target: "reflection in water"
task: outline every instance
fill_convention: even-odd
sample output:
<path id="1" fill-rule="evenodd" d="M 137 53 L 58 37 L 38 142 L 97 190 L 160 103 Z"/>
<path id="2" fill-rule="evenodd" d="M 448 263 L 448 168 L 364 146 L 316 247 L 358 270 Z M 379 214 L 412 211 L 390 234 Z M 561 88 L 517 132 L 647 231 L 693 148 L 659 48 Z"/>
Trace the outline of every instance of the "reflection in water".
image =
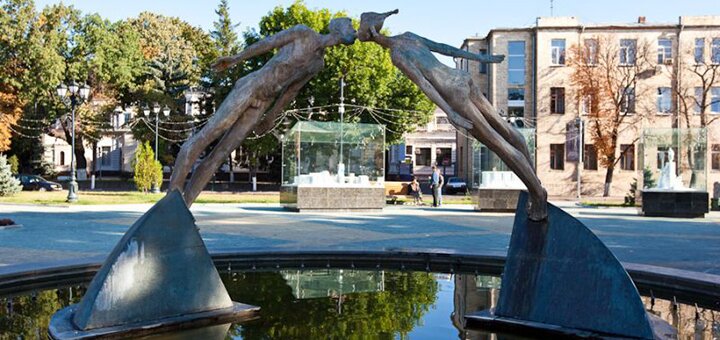
<path id="1" fill-rule="evenodd" d="M 501 280 L 496 276 L 435 274 L 420 272 L 370 271 L 328 269 L 324 270 L 287 270 L 275 272 L 240 272 L 223 274 L 223 280 L 233 300 L 261 306 L 260 319 L 239 325 L 222 325 L 180 332 L 156 335 L 144 339 L 279 339 L 342 338 L 401 338 L 424 339 L 450 338 L 471 339 L 518 339 L 466 328 L 463 315 L 496 306 Z M 48 323 L 54 311 L 73 303 L 78 303 L 85 287 L 74 286 L 39 291 L 22 295 L 0 297 L 0 339 L 32 339 L 45 338 Z M 720 339 L 720 312 L 665 300 L 643 297 L 643 301 L 647 309 L 678 328 L 680 339 Z"/>

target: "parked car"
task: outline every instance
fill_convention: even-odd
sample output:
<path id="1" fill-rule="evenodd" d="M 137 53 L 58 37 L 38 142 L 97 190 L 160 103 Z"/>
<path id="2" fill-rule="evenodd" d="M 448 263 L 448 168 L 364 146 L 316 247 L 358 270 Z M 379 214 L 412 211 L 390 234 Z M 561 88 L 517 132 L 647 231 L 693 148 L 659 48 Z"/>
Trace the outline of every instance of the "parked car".
<path id="1" fill-rule="evenodd" d="M 20 181 L 24 190 L 31 191 L 50 191 L 61 190 L 63 189 L 61 184 L 55 182 L 49 181 L 39 176 L 35 175 L 18 175 L 17 177 Z"/>
<path id="2" fill-rule="evenodd" d="M 445 193 L 448 194 L 453 194 L 460 193 L 465 194 L 467 191 L 467 186 L 465 182 L 462 178 L 456 177 L 450 177 L 447 181 L 444 187 L 445 187 Z"/>

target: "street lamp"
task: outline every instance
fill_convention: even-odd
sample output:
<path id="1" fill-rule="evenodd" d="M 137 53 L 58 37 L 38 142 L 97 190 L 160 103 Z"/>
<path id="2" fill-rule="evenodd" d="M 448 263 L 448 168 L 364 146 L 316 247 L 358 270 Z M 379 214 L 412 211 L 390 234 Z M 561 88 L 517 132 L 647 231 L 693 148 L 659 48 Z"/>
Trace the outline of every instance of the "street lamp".
<path id="1" fill-rule="evenodd" d="M 153 113 L 155 113 L 155 161 L 159 160 L 158 159 L 158 152 L 159 152 L 158 148 L 159 126 L 158 127 L 159 121 L 159 114 L 162 110 L 163 115 L 167 118 L 170 114 L 170 109 L 166 104 L 161 110 L 161 106 L 157 103 L 154 103 L 152 109 Z M 160 187 L 157 183 L 153 183 L 152 186 L 151 192 L 156 193 L 160 193 Z M 143 108 L 143 113 L 145 117 L 149 117 L 150 109 L 146 104 Z"/>
<path id="2" fill-rule="evenodd" d="M 77 201 L 78 197 L 77 193 L 78 189 L 78 185 L 76 179 L 75 145 L 75 110 L 78 105 L 88 100 L 90 92 L 90 87 L 86 84 L 79 86 L 74 80 L 68 85 L 61 83 L 56 89 L 59 97 L 65 105 L 71 107 L 71 121 L 72 125 L 71 132 L 71 162 L 70 181 L 68 191 L 67 202 L 73 203 Z"/>

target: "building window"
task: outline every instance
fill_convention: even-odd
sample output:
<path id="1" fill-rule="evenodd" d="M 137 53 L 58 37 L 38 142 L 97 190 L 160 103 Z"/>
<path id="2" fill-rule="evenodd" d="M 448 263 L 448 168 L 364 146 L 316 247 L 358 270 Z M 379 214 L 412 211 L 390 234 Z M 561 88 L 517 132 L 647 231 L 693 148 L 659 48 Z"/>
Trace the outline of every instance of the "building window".
<path id="1" fill-rule="evenodd" d="M 711 149 L 711 164 L 712 170 L 720 170 L 720 144 L 712 144 Z"/>
<path id="2" fill-rule="evenodd" d="M 720 38 L 713 38 L 711 46 L 711 60 L 712 64 L 720 64 Z"/>
<path id="3" fill-rule="evenodd" d="M 436 159 L 436 165 L 441 166 L 448 166 L 452 165 L 452 148 L 437 148 L 436 150 L 437 154 Z"/>
<path id="4" fill-rule="evenodd" d="M 657 94 L 657 108 L 658 114 L 669 114 L 671 111 L 671 106 L 672 102 L 671 97 L 671 88 L 667 87 L 659 87 Z"/>
<path id="5" fill-rule="evenodd" d="M 449 121 L 447 117 L 436 117 L 436 124 L 438 125 L 449 124 Z"/>
<path id="6" fill-rule="evenodd" d="M 58 165 L 65 165 L 65 153 L 64 151 L 60 151 L 60 164 Z"/>
<path id="7" fill-rule="evenodd" d="M 550 144 L 550 168 L 554 170 L 564 170 L 564 162 L 565 148 L 565 144 Z"/>
<path id="8" fill-rule="evenodd" d="M 672 40 L 665 38 L 659 38 L 658 41 L 658 64 L 667 64 L 672 63 Z"/>
<path id="9" fill-rule="evenodd" d="M 103 146 L 101 149 L 101 165 L 104 166 L 110 166 L 111 164 L 110 151 L 110 147 L 108 146 Z"/>
<path id="10" fill-rule="evenodd" d="M 565 65 L 565 39 L 552 39 L 551 44 L 551 63 L 554 65 Z"/>
<path id="11" fill-rule="evenodd" d="M 714 114 L 720 114 L 720 87 L 712 87 L 710 90 L 710 103 L 709 101 L 710 108 L 710 112 Z"/>
<path id="12" fill-rule="evenodd" d="M 488 64 L 486 63 L 481 63 L 483 62 L 479 63 L 479 70 L 480 74 L 487 74 L 488 66 Z M 480 49 L 478 53 L 482 55 L 487 54 L 487 50 L 485 49 Z"/>
<path id="13" fill-rule="evenodd" d="M 598 170 L 597 152 L 594 144 L 585 144 L 583 152 L 583 166 L 584 170 Z"/>
<path id="14" fill-rule="evenodd" d="M 598 58 L 598 41 L 595 39 L 584 39 L 585 52 L 586 56 L 585 55 L 586 60 L 585 60 L 588 65 L 593 65 L 597 64 Z"/>
<path id="15" fill-rule="evenodd" d="M 696 38 L 695 41 L 694 55 L 694 59 L 697 64 L 702 64 L 704 61 L 704 55 L 705 39 L 703 38 Z"/>
<path id="16" fill-rule="evenodd" d="M 408 155 L 412 155 L 413 150 L 413 146 L 411 145 L 406 145 L 405 148 L 405 154 Z"/>
<path id="17" fill-rule="evenodd" d="M 415 151 L 416 152 L 415 159 L 415 165 L 418 166 L 430 166 L 431 164 L 431 149 L 429 148 L 416 148 Z"/>
<path id="18" fill-rule="evenodd" d="M 620 64 L 625 66 L 630 65 L 634 65 L 636 60 L 636 53 L 637 41 L 634 39 L 620 39 L 620 50 L 619 52 Z"/>
<path id="19" fill-rule="evenodd" d="M 635 155 L 634 144 L 622 144 L 620 149 L 621 153 L 620 166 L 622 170 L 635 170 Z"/>
<path id="20" fill-rule="evenodd" d="M 593 112 L 593 106 L 595 101 L 593 99 L 594 95 L 586 95 L 582 97 L 581 102 L 581 114 L 586 115 L 592 114 Z"/>
<path id="21" fill-rule="evenodd" d="M 508 88 L 508 110 L 512 107 L 524 107 L 524 88 Z"/>
<path id="22" fill-rule="evenodd" d="M 635 104 L 636 100 L 635 95 L 635 89 L 632 87 L 628 87 L 623 90 L 624 93 L 621 99 L 620 108 L 621 112 L 628 113 L 635 113 Z"/>
<path id="23" fill-rule="evenodd" d="M 525 41 L 508 41 L 508 83 L 511 85 L 523 85 L 525 82 Z"/>
<path id="24" fill-rule="evenodd" d="M 565 114 L 565 89 L 561 87 L 551 87 L 551 98 L 550 102 L 551 108 L 551 113 L 558 114 Z"/>

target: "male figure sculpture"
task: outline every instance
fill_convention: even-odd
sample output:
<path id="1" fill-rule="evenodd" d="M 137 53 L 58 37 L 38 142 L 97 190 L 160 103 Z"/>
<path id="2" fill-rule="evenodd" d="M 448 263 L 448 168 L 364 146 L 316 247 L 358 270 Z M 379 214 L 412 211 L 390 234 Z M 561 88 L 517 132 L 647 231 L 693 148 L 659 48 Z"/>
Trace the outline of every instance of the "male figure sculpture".
<path id="1" fill-rule="evenodd" d="M 231 91 L 205 126 L 184 143 L 177 157 L 170 181 L 170 190 L 177 189 L 182 190 L 186 203 L 190 206 L 222 163 L 233 150 L 237 149 L 250 132 L 261 134 L 270 129 L 284 107 L 291 102 L 304 85 L 324 68 L 324 48 L 341 44 L 349 45 L 355 42 L 356 33 L 349 18 L 335 18 L 329 24 L 329 34 L 323 35 L 303 25 L 298 25 L 266 38 L 248 47 L 237 55 L 219 58 L 214 65 L 216 71 L 224 70 L 250 58 L 278 49 L 276 54 L 260 69 L 238 80 Z M 186 176 L 191 171 L 195 162 L 208 145 L 222 136 L 220 140 L 209 155 L 197 167 L 183 191 Z"/>
<path id="2" fill-rule="evenodd" d="M 451 122 L 457 127 L 467 129 L 473 137 L 477 139 L 497 154 L 514 171 L 527 187 L 531 197 L 528 209 L 528 217 L 539 222 L 547 217 L 547 195 L 535 173 L 530 155 L 522 135 L 501 118 L 495 109 L 487 100 L 467 72 L 445 66 L 434 57 L 432 52 L 488 63 L 501 62 L 505 57 L 473 54 L 444 44 L 438 43 L 408 32 L 396 36 L 388 37 L 379 33 L 387 16 L 399 13 L 395 10 L 387 13 L 362 13 L 358 39 L 362 41 L 373 41 L 390 50 L 392 62 L 407 76 L 441 109 L 446 112 Z"/>

